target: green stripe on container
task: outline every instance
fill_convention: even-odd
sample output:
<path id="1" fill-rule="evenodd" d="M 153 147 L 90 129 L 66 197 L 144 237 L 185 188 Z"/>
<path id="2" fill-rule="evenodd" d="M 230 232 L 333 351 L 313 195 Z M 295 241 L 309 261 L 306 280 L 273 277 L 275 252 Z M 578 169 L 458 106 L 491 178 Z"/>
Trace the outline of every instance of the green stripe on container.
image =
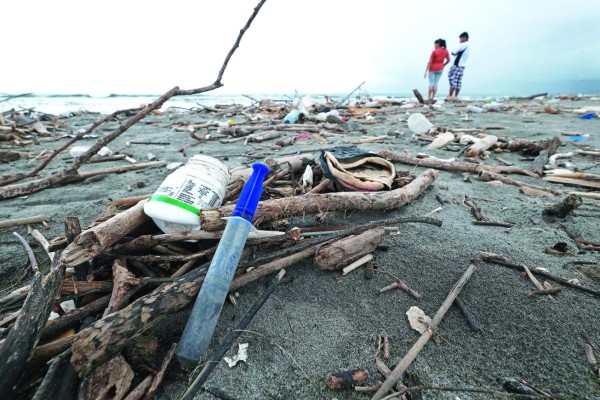
<path id="1" fill-rule="evenodd" d="M 201 210 L 186 203 L 169 197 L 164 196 L 160 196 L 156 195 L 158 196 L 152 196 L 147 200 L 150 201 L 156 201 L 163 202 L 174 205 L 180 208 L 184 209 L 193 213 L 200 216 Z"/>

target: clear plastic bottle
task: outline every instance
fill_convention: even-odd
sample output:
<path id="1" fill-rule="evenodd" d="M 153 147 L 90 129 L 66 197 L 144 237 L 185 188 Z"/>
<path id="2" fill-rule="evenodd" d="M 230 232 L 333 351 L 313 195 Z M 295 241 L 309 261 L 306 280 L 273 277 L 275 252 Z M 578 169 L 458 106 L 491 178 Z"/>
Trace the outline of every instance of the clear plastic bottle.
<path id="1" fill-rule="evenodd" d="M 199 216 L 203 208 L 217 207 L 221 205 L 225 196 L 226 187 L 231 179 L 227 167 L 218 160 L 212 157 L 204 155 L 195 155 L 187 163 L 168 175 L 155 192 L 144 205 L 144 212 L 153 219 L 156 224 L 163 232 L 168 233 L 201 229 Z"/>
<path id="2" fill-rule="evenodd" d="M 409 116 L 407 122 L 408 126 L 411 131 L 416 134 L 423 134 L 428 132 L 433 126 L 429 120 L 421 113 L 414 113 Z"/>
<path id="3" fill-rule="evenodd" d="M 296 109 L 292 109 L 286 116 L 284 119 L 284 123 L 287 124 L 295 124 L 298 120 L 300 116 L 300 111 Z"/>

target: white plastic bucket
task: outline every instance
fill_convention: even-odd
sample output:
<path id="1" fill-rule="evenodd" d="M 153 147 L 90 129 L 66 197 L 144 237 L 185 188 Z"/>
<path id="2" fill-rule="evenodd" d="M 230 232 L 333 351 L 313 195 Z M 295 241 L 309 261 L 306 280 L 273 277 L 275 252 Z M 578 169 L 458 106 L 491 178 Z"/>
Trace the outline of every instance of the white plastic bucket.
<path id="1" fill-rule="evenodd" d="M 203 155 L 195 155 L 184 165 L 168 175 L 155 192 L 144 205 L 144 211 L 164 233 L 170 233 L 183 231 L 200 230 L 200 214 L 203 209 L 217 207 L 221 205 L 225 196 L 226 187 L 231 179 L 227 167 L 218 160 L 212 157 Z"/>

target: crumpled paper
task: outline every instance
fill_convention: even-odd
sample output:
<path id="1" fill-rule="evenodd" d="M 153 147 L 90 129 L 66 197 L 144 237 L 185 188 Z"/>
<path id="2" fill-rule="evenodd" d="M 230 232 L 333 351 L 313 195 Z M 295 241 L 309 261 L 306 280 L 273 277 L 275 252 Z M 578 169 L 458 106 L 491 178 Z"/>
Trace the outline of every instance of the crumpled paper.
<path id="1" fill-rule="evenodd" d="M 230 368 L 234 367 L 239 361 L 242 361 L 247 362 L 247 351 L 249 344 L 247 343 L 241 343 L 240 345 L 239 343 L 238 353 L 232 357 L 225 357 L 223 358 Z"/>
<path id="2" fill-rule="evenodd" d="M 423 310 L 422 310 L 416 306 L 412 306 L 406 313 L 411 327 L 412 328 L 422 334 L 429 329 L 431 325 L 432 319 L 425 314 Z"/>

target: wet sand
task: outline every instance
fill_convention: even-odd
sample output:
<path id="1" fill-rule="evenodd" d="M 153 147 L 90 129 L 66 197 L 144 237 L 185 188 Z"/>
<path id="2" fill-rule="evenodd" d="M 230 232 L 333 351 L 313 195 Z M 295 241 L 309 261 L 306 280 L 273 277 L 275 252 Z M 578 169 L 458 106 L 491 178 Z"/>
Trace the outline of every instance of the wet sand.
<path id="1" fill-rule="evenodd" d="M 309 399 L 316 398 L 363 399 L 369 396 L 348 391 L 337 393 L 326 388 L 326 374 L 363 367 L 371 373 L 368 385 L 381 379 L 373 360 L 377 345 L 370 338 L 385 332 L 390 336 L 391 358 L 385 362 L 393 369 L 420 335 L 409 327 L 405 312 L 415 304 L 432 317 L 474 257 L 485 251 L 509 257 L 513 262 L 546 268 L 553 274 L 576 279 L 583 285 L 600 291 L 599 283 L 564 265 L 575 260 L 600 262 L 598 252 L 562 257 L 544 253 L 544 249 L 562 241 L 577 249 L 559 223 L 589 240 L 600 241 L 600 201 L 586 199 L 578 214 L 562 220 L 543 218 L 541 209 L 561 198 L 528 197 L 512 185 L 495 186 L 479 181 L 475 175 L 466 183 L 462 174 L 440 171 L 438 179 L 415 203 L 390 212 L 329 213 L 321 223 L 312 215 L 292 219 L 289 226 L 352 225 L 394 216 L 422 216 L 441 206 L 436 196 L 449 202 L 432 216 L 443 221 L 442 228 L 417 224 L 399 225 L 400 235 L 385 235 L 384 244 L 390 249 L 374 253 L 377 268 L 395 274 L 424 297 L 418 301 L 399 290 L 378 295 L 378 289 L 390 283 L 390 277 L 380 273 L 365 281 L 361 268 L 338 280 L 340 273 L 319 270 L 309 261 L 288 270 L 293 282 L 280 285 L 249 326 L 250 332 L 242 334 L 228 355 L 236 353 L 238 343 L 249 343 L 248 361 L 230 369 L 224 362 L 216 368 L 206 385 L 237 399 Z M 568 398 L 600 398 L 600 385 L 587 364 L 582 333 L 600 348 L 599 298 L 565 287 L 553 300 L 540 296 L 528 298 L 527 293 L 535 288 L 520 272 L 482 262 L 460 295 L 482 330 L 479 334 L 471 331 L 457 308 L 451 308 L 438 328 L 442 344 L 428 343 L 409 369 L 427 386 L 478 387 L 501 391 L 502 380 L 521 378 L 540 388 Z M 52 188 L 21 198 L 3 201 L 0 205 L 0 220 L 44 214 L 51 216 L 50 229 L 42 231 L 48 239 L 62 234 L 64 216 L 79 216 L 83 227 L 91 223 L 113 199 L 151 193 L 170 172 L 165 167 L 107 176 L 103 180 Z M 514 103 L 519 109 L 501 112 L 469 113 L 471 121 L 463 121 L 465 103 L 445 103 L 429 117 L 434 125 L 449 128 L 501 126 L 506 129 L 489 131 L 503 138 L 519 138 L 539 141 L 558 136 L 563 143 L 560 152 L 576 151 L 575 143 L 556 131 L 576 131 L 590 135 L 583 143 L 600 148 L 600 120 L 582 120 L 569 111 L 556 115 L 532 113 L 524 123 L 523 110 L 544 108 L 540 101 Z M 167 112 L 161 116 L 150 115 L 108 146 L 115 151 L 125 152 L 142 163 L 149 151 L 166 162 L 186 162 L 178 148 L 193 142 L 187 133 L 169 129 L 177 121 L 202 121 L 215 118 L 205 113 L 186 114 Z M 377 123 L 364 125 L 370 136 L 389 135 L 385 142 L 360 145 L 363 150 L 390 149 L 399 153 L 407 151 L 414 156 L 420 151 L 442 158 L 458 157 L 458 151 L 426 150 L 426 142 L 412 140 L 404 118 L 415 109 L 388 108 L 393 113 L 375 115 Z M 210 141 L 187 149 L 188 156 L 201 152 L 218 158 L 231 167 L 250 163 L 248 155 L 258 158 L 278 156 L 269 142 L 247 144 Z M 27 233 L 26 226 L 0 232 L 0 270 L 5 285 L 13 280 L 28 266 L 26 254 L 11 232 Z M 234 326 L 266 287 L 267 278 L 239 290 L 238 305 L 226 303 L 213 342 L 213 346 Z M 188 314 L 183 312 L 167 318 L 154 329 L 165 349 L 181 334 Z M 475 226 L 468 208 L 463 205 L 464 195 L 472 197 L 489 218 L 515 224 L 512 228 Z M 322 144 L 310 138 L 278 152 L 314 151 L 361 138 L 357 132 Z M 173 399 L 182 394 L 185 384 L 169 374 L 158 392 L 157 399 Z M 490 395 L 425 391 L 424 399 L 490 399 Z M 26 172 L 36 164 L 23 159 L 9 164 L 0 164 L 0 175 L 12 172 L 13 167 Z M 515 179 L 561 190 L 581 190 L 520 175 L 511 175 Z M 73 116 L 67 123 L 75 131 L 98 119 L 97 115 Z M 527 169 L 532 164 L 517 153 L 500 153 L 502 158 Z M 567 110 L 599 102 L 563 101 L 551 106 Z M 58 147 L 57 141 L 28 146 L 28 152 Z M 594 164 L 592 157 L 577 156 L 572 161 L 582 168 Z M 131 141 L 168 141 L 171 145 L 125 145 Z M 33 249 L 44 268 L 49 263 L 40 247 Z M 87 165 L 83 170 L 124 164 L 116 162 Z M 397 169 L 418 173 L 423 169 L 397 164 Z M 117 125 L 112 122 L 96 133 L 107 134 Z M 71 158 L 65 153 L 56 164 L 60 169 Z M 497 153 L 484 161 L 496 166 Z M 197 399 L 210 399 L 215 397 L 203 392 Z M 78 144 L 92 144 L 94 140 L 81 140 Z M 587 171 L 599 174 L 600 166 Z M 170 370 L 180 372 L 174 362 Z"/>

